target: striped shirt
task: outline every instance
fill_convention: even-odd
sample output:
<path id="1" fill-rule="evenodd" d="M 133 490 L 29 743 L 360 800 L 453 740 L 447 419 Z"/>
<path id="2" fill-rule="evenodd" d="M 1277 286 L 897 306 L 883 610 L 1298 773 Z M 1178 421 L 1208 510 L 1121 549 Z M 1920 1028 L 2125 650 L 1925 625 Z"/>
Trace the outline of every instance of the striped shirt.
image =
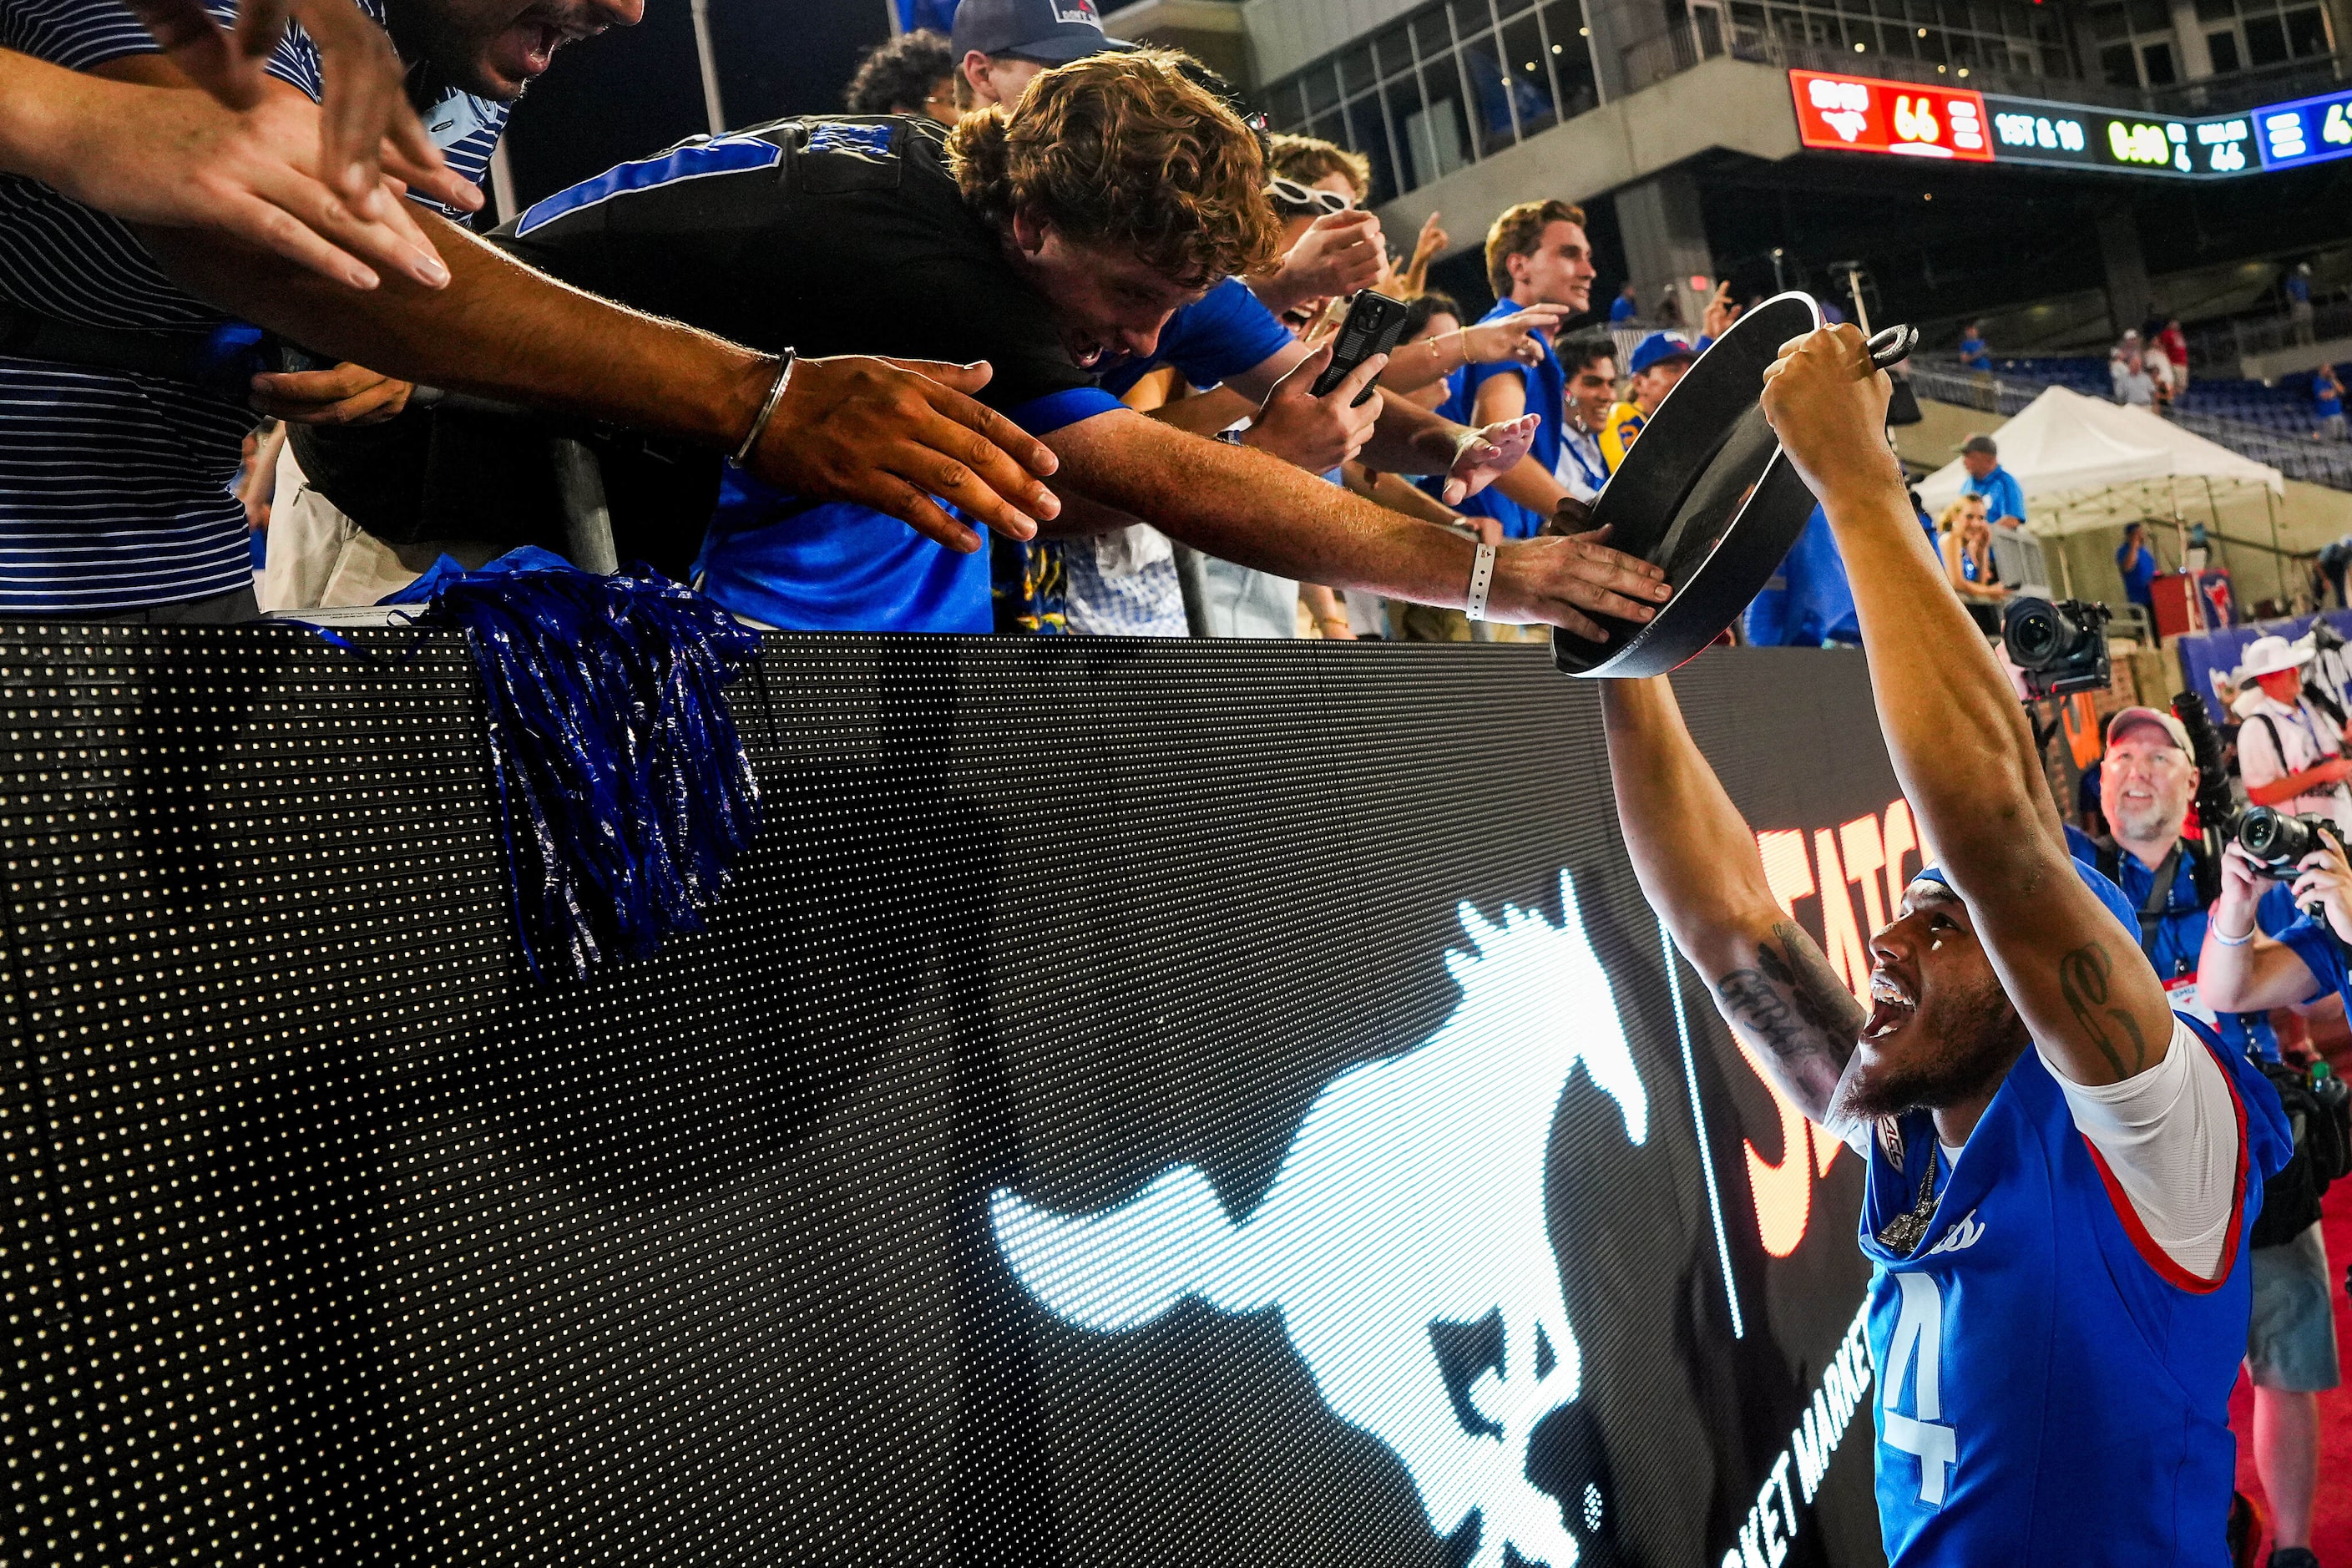
<path id="1" fill-rule="evenodd" d="M 100 615 L 215 595 L 250 584 L 251 563 L 243 507 L 230 491 L 244 436 L 258 417 L 243 403 L 180 381 L 0 356 L 0 615 Z M 205 337 L 226 319 L 170 281 L 124 226 L 32 180 L 0 175 L 0 301 L 54 321 Z M 117 0 L 0 0 L 0 47 L 81 71 L 126 57 L 158 53 L 152 37 Z M 451 92 L 424 117 L 454 169 L 478 183 L 506 119 L 507 106 Z M 266 68 L 315 100 L 323 93 L 319 51 L 299 25 L 289 26 Z M 380 24 L 383 0 L 358 0 Z M 235 5 L 213 5 L 215 16 L 234 18 Z"/>

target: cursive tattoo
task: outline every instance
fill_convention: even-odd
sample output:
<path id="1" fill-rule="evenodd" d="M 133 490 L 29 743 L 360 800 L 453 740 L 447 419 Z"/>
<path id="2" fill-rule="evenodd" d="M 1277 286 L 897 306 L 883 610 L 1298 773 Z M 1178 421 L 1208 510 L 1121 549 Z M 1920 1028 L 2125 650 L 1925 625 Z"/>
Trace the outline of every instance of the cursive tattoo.
<path id="1" fill-rule="evenodd" d="M 2137 1021 L 2126 1009 L 2108 1005 L 2113 962 L 2103 943 L 2095 942 L 2066 953 L 2058 963 L 2062 993 L 2085 1038 L 2102 1054 L 2119 1079 L 2134 1076 L 2147 1068 L 2147 1046 Z M 2126 1067 L 2124 1049 L 2130 1051 L 2130 1065 Z"/>
<path id="2" fill-rule="evenodd" d="M 1763 1053 L 1802 1109 L 1818 1120 L 1824 1113 L 1866 1018 L 1866 1013 L 1834 975 L 1822 953 L 1801 928 L 1785 921 L 1773 926 L 1770 939 L 1759 942 L 1754 965 L 1727 972 L 1716 982 L 1721 1012 L 1738 1034 Z"/>

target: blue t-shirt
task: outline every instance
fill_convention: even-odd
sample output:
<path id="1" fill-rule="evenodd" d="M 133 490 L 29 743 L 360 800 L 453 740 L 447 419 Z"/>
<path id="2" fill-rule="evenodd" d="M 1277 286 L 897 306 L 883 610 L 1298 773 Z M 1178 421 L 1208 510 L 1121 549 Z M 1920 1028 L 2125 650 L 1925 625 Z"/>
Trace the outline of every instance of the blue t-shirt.
<path id="1" fill-rule="evenodd" d="M 2308 279 L 2301 274 L 2290 274 L 2285 280 L 2284 289 L 2289 300 L 2294 303 L 2308 303 L 2310 297 L 2310 285 Z"/>
<path id="2" fill-rule="evenodd" d="M 1865 1313 L 1872 1367 L 1875 1486 L 1883 1541 L 1890 1565 L 2106 1563 L 2224 1568 L 2235 1456 L 2227 1407 L 2243 1355 L 2251 1300 L 2250 1227 L 2259 1212 L 2263 1183 L 2285 1164 L 2292 1142 L 2278 1100 L 2256 1068 L 2189 1020 L 2188 1048 L 2210 1050 L 2228 1080 L 2241 1128 L 2236 1197 L 2215 1281 L 2191 1276 L 2153 1244 L 2097 1152 L 2077 1129 L 2063 1089 L 2033 1047 L 2018 1058 L 1947 1172 L 1930 1112 L 1915 1110 L 1870 1137 L 1859 1245 L 1873 1267 Z M 1925 1234 L 1907 1252 L 1880 1243 L 1878 1234 L 1916 1205 L 1926 1181 L 1934 1205 Z"/>
<path id="3" fill-rule="evenodd" d="M 1959 344 L 1958 357 L 1964 365 L 1975 370 L 1987 371 L 1991 370 L 1991 358 L 1988 346 L 1980 337 L 1972 333 L 1963 337 Z"/>
<path id="4" fill-rule="evenodd" d="M 1632 320 L 1637 314 L 1637 304 L 1634 299 L 1621 294 L 1612 304 L 1609 316 L 1610 321 L 1613 324 Z"/>
<path id="5" fill-rule="evenodd" d="M 1547 474 L 1554 473 L 1559 464 L 1566 375 L 1565 371 L 1549 342 L 1538 335 L 1534 338 L 1542 350 L 1540 362 L 1532 367 L 1515 361 L 1460 367 L 1449 382 L 1449 397 L 1444 416 L 1476 428 L 1475 406 L 1478 390 L 1486 381 L 1501 376 L 1516 376 L 1522 381 L 1526 395 L 1525 412 L 1540 416 L 1529 454 Z M 1504 536 L 1521 540 L 1539 533 L 1549 519 L 1517 503 L 1491 483 L 1457 508 L 1467 515 L 1492 517 L 1501 523 Z M 1520 312 L 1522 306 L 1507 298 L 1481 319 L 1481 324 Z"/>
<path id="6" fill-rule="evenodd" d="M 2345 997 L 2348 1007 L 2352 1005 L 2352 963 L 2348 963 L 2344 946 L 2324 921 L 2298 911 L 2294 922 L 2271 934 L 2297 953 L 2314 976 L 2315 987 L 2312 1000 L 2332 990 Z"/>
<path id="7" fill-rule="evenodd" d="M 1964 478 L 1961 493 L 1982 496 L 1987 500 L 1989 519 L 1997 525 L 2005 517 L 2013 517 L 2022 521 L 2026 517 L 2024 498 L 2020 484 L 2004 468 L 1997 466 L 1980 479 L 1973 475 Z"/>
<path id="8" fill-rule="evenodd" d="M 894 517 L 849 502 L 810 502 L 765 484 L 730 461 L 695 572 L 704 591 L 730 611 L 780 630 L 988 633 L 995 630 L 991 573 L 991 549 L 1012 545 L 981 528 L 982 548 L 967 555 L 946 549 Z M 1097 387 L 1053 395 L 1009 411 L 1010 418 L 1037 437 L 1120 405 Z"/>
<path id="9" fill-rule="evenodd" d="M 1153 355 L 1112 367 L 1100 377 L 1103 387 L 1116 397 L 1122 396 L 1150 371 L 1171 363 L 1194 386 L 1210 387 L 1257 366 L 1292 343 L 1293 335 L 1240 279 L 1227 279 L 1207 292 L 1202 299 L 1176 311 L 1161 331 Z"/>
<path id="10" fill-rule="evenodd" d="M 2116 552 L 2116 564 L 2123 577 L 2127 600 L 2144 606 L 2152 606 L 2152 584 L 2158 571 L 2154 551 L 2143 540 L 2140 544 L 2136 563 L 2127 566 L 2126 563 L 2130 549 L 2128 545 L 2119 546 Z"/>
<path id="11" fill-rule="evenodd" d="M 2342 414 L 2341 395 L 2335 384 L 2315 377 L 2313 384 L 2316 412 L 2322 418 L 2331 418 Z"/>
<path id="12" fill-rule="evenodd" d="M 1831 644 L 1851 645 L 1860 643 L 1858 618 L 1850 582 L 1823 510 L 1818 505 L 1779 571 L 1747 612 L 1746 630 L 1749 642 L 1758 646 L 1820 647 Z"/>
<path id="13" fill-rule="evenodd" d="M 2177 861 L 2172 887 L 2160 917 L 2147 925 L 2143 947 L 2161 981 L 2168 983 L 2195 974 L 2207 934 L 2209 910 L 2199 901 L 2194 869 L 2185 850 Z M 2279 1046 L 2265 1014 L 2219 1014 L 2218 1034 L 2232 1051 L 2252 1052 L 2272 1061 L 2279 1059 Z M 2272 883 L 2256 904 L 2256 928 L 2280 939 L 2301 917 L 2286 884 Z M 2118 854 L 2115 880 L 2135 910 L 2144 907 L 2153 889 L 2154 872 L 2127 850 Z M 2080 864 L 2099 868 L 2099 846 L 2070 823 L 2064 829 L 2070 853 Z"/>
<path id="14" fill-rule="evenodd" d="M 152 375 L 0 356 L 0 406 L 8 412 L 0 449 L 0 613 L 94 616 L 208 597 L 251 586 L 250 547 L 243 506 L 228 489 L 240 466 L 242 439 L 259 418 L 240 395 Z M 0 175 L 0 300 L 53 320 L 99 327 L 167 331 L 198 339 L 228 324 L 225 315 L 172 283 L 124 225 L 29 179 Z M 0 47 L 79 71 L 160 50 L 153 38 L 120 0 L 7 0 L 0 5 Z M 479 181 L 507 116 L 507 106 L 452 92 L 425 113 L 426 128 L 461 177 Z M 316 101 L 323 95 L 320 51 L 299 22 L 288 26 L 263 68 Z M 360 0 L 364 14 L 381 25 L 384 0 Z M 235 5 L 207 7 L 224 24 L 235 21 Z"/>

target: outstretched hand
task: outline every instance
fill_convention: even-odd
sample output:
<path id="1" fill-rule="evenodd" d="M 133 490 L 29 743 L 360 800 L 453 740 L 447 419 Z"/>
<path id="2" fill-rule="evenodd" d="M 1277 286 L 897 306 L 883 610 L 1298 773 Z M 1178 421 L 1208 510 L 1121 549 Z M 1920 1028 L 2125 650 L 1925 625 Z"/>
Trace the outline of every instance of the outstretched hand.
<path id="1" fill-rule="evenodd" d="M 1036 520 L 1057 517 L 1061 502 L 1040 481 L 1058 467 L 1055 454 L 1004 416 L 971 398 L 992 377 L 990 365 L 841 356 L 801 360 L 748 464 L 758 478 L 809 499 L 850 500 L 891 515 L 950 549 L 968 554 L 981 549 L 981 537 L 938 504 L 941 498 L 1009 539 L 1027 540 L 1036 533 Z"/>
<path id="2" fill-rule="evenodd" d="M 1502 545 L 1489 599 L 1492 619 L 1526 624 L 1549 623 L 1590 641 L 1606 641 L 1609 634 L 1590 616 L 1593 613 L 1636 623 L 1647 623 L 1673 594 L 1662 569 L 1643 559 L 1607 547 L 1607 528 L 1571 534 L 1545 536 Z"/>
<path id="3" fill-rule="evenodd" d="M 413 191 L 469 213 L 484 205 L 480 190 L 451 170 L 404 97 L 405 69 L 384 30 L 348 0 L 245 0 L 234 33 L 219 27 L 199 0 L 125 0 L 175 67 L 224 107 L 239 112 L 257 108 L 268 90 L 265 66 L 290 18 L 299 19 L 320 54 L 324 86 L 316 174 L 362 218 L 382 221 L 399 195 L 383 182 L 387 174 Z"/>
<path id="4" fill-rule="evenodd" d="M 1447 471 L 1441 500 L 1451 507 L 1485 488 L 1517 464 L 1528 453 L 1541 416 L 1531 414 L 1466 433 L 1458 447 L 1454 461 Z"/>
<path id="5" fill-rule="evenodd" d="M 1901 482 L 1901 469 L 1885 437 L 1886 410 L 1891 393 L 1890 377 L 1872 366 L 1865 341 L 1856 326 L 1843 324 L 1823 327 L 1784 343 L 1775 363 L 1765 370 L 1761 407 L 1781 447 L 1815 496 L 1826 504 L 1840 497 Z"/>

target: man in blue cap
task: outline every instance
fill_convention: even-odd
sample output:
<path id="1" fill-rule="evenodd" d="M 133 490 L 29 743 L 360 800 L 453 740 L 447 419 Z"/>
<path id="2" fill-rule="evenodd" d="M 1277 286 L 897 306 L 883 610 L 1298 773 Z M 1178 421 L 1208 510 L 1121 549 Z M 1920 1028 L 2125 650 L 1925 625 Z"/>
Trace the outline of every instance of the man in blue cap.
<path id="1" fill-rule="evenodd" d="M 1669 391 L 1675 385 L 1710 341 L 1704 339 L 1696 345 L 1680 332 L 1658 331 L 1643 339 L 1629 358 L 1627 397 L 1613 406 L 1600 435 L 1602 452 L 1612 473 L 1622 465 L 1627 448 Z"/>
<path id="2" fill-rule="evenodd" d="M 1138 45 L 1105 35 L 1095 0 L 963 0 L 955 14 L 952 37 L 958 110 L 966 111 L 1017 102 L 1032 79 L 1053 66 L 1105 53 L 1133 50 Z"/>
<path id="3" fill-rule="evenodd" d="M 1688 734 L 1665 679 L 1604 682 L 1604 713 L 1621 822 L 1640 883 L 1752 1058 L 1808 1116 L 1848 1142 L 1868 1165 L 1859 1243 L 1873 1267 L 1866 1304 L 1881 1535 L 1894 1568 L 1929 1563 L 2156 1562 L 2223 1568 L 2236 1452 L 2226 1420 L 2252 1303 L 2249 1235 L 2264 1182 L 2291 1152 L 2284 1114 L 2263 1078 L 2200 1022 L 2178 1015 L 2131 931 L 2137 912 L 2110 880 L 2070 858 L 2022 704 L 1925 549 L 1883 431 L 1891 385 L 1855 329 L 1839 324 L 1790 342 L 1767 374 L 1762 407 L 1784 449 L 1820 501 L 1851 578 L 1884 740 L 1924 844 L 1942 860 L 1909 883 L 1889 924 L 1870 937 L 1866 1007 L 1776 899 L 1751 831 Z"/>

